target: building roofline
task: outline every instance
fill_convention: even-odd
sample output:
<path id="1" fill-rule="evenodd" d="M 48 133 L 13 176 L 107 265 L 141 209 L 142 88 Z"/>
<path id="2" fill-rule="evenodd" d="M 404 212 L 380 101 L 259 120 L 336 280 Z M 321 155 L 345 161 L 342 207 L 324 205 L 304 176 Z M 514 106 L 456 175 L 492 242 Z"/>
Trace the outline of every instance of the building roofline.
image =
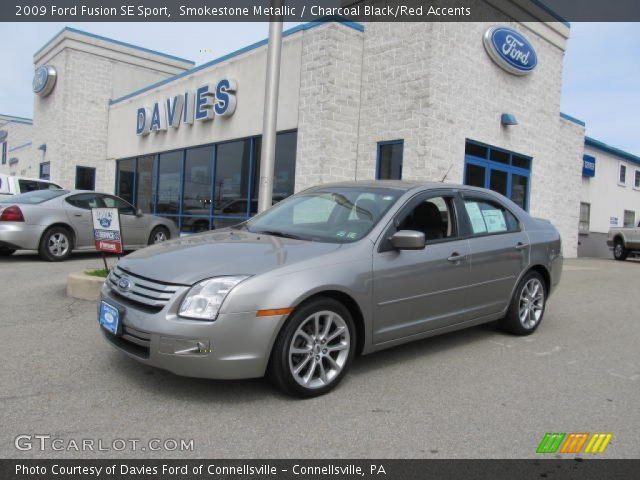
<path id="1" fill-rule="evenodd" d="M 638 156 L 607 144 L 586 135 L 585 140 L 585 145 L 604 152 L 609 153 L 618 157 L 640 165 L 640 156 Z"/>
<path id="2" fill-rule="evenodd" d="M 551 8 L 544 2 L 540 0 L 529 0 L 534 4 L 547 13 L 557 20 L 565 25 L 566 27 L 571 28 L 570 22 L 556 12 Z"/>
<path id="3" fill-rule="evenodd" d="M 230 59 L 258 48 L 262 46 L 267 45 L 268 39 L 264 39 L 207 62 L 175 75 L 151 84 L 118 98 L 109 100 L 109 105 L 113 105 L 148 91 L 172 82 L 214 65 L 222 63 Z M 295 26 L 283 32 L 283 38 L 304 30 L 308 30 L 326 23 L 333 22 L 346 26 L 360 32 L 364 32 L 364 26 L 358 23 L 344 20 L 339 17 L 323 17 L 323 18 L 310 22 Z"/>
<path id="4" fill-rule="evenodd" d="M 164 57 L 173 60 L 188 63 L 192 65 L 196 65 L 194 61 L 154 50 L 99 35 L 84 31 L 71 27 L 66 26 L 55 35 L 38 50 L 34 54 L 34 59 L 51 44 L 53 43 L 55 39 L 65 32 L 75 33 L 111 43 L 141 51 L 147 53 Z"/>
<path id="5" fill-rule="evenodd" d="M 0 120 L 6 120 L 8 124 L 9 123 L 11 122 L 27 124 L 33 125 L 33 119 L 25 117 L 13 116 L 15 115 L 1 114 L 0 112 Z"/>
<path id="6" fill-rule="evenodd" d="M 583 127 L 587 126 L 585 122 L 565 113 L 561 112 L 560 113 L 560 117 L 571 122 L 581 126 Z"/>

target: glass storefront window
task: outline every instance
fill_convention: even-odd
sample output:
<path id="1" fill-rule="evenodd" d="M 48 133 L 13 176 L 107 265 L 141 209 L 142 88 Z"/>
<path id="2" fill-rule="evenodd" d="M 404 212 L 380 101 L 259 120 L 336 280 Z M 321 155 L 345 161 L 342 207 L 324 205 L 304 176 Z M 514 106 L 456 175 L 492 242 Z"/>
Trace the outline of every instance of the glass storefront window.
<path id="1" fill-rule="evenodd" d="M 250 139 L 224 143 L 217 146 L 215 166 L 215 181 L 213 211 L 214 215 L 221 215 L 234 202 L 241 200 L 247 201 L 249 189 L 250 167 Z M 246 215 L 246 209 L 243 215 Z"/>
<path id="2" fill-rule="evenodd" d="M 162 154 L 159 156 L 158 177 L 158 187 L 156 213 L 161 214 L 173 214 L 178 215 L 180 211 L 181 166 L 183 151 L 177 151 Z"/>
<path id="3" fill-rule="evenodd" d="M 257 212 L 260 150 L 260 136 L 240 140 L 121 160 L 117 162 L 117 178 L 116 193 L 125 200 L 146 213 L 155 214 L 169 218 L 179 226 L 182 232 L 191 233 L 220 228 L 238 224 Z M 274 188 L 274 203 L 292 194 L 294 190 L 297 131 L 277 134 Z"/>
<path id="4" fill-rule="evenodd" d="M 213 147 L 202 147 L 200 148 L 188 149 L 186 153 L 183 204 L 183 214 L 188 215 L 200 215 L 209 216 L 212 199 L 212 186 L 211 188 L 213 169 Z"/>
<path id="5" fill-rule="evenodd" d="M 273 198 L 273 203 L 276 203 L 293 194 L 294 190 L 295 174 L 295 166 L 297 142 L 297 132 L 286 132 L 277 135 L 276 144 L 276 154 L 274 175 Z M 255 139 L 255 149 L 256 167 L 254 171 L 253 187 L 251 211 L 252 215 L 257 212 L 260 171 L 261 145 L 261 137 Z"/>
<path id="6" fill-rule="evenodd" d="M 130 203 L 134 204 L 134 191 L 135 169 L 135 159 L 126 159 L 118 162 L 118 170 L 117 175 L 118 181 L 116 194 Z"/>
<path id="7" fill-rule="evenodd" d="M 153 213 L 153 200 L 155 196 L 155 184 L 154 165 L 155 155 L 147 155 L 149 156 L 139 157 L 137 161 L 136 184 L 137 208 L 139 208 L 145 213 Z"/>

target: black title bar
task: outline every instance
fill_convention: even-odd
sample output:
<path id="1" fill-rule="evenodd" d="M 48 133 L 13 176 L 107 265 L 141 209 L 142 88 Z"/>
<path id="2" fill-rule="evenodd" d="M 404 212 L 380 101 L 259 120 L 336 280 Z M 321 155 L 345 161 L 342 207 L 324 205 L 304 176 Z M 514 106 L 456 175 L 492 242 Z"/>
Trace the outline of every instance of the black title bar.
<path id="1" fill-rule="evenodd" d="M 128 22 L 132 21 L 161 22 L 233 22 L 237 21 L 264 22 L 277 17 L 289 22 L 302 21 L 306 22 L 328 17 L 339 17 L 347 21 L 373 22 L 378 21 L 419 22 L 454 21 L 548 21 L 566 23 L 573 21 L 640 21 L 640 2 L 636 0 L 526 0 L 519 1 L 507 0 L 387 0 L 383 2 L 372 0 L 284 0 L 284 5 L 275 11 L 270 0 L 58 0 L 54 2 L 46 0 L 3 0 L 0 4 L 0 22 L 7 22 L 92 22 Z"/>
<path id="2" fill-rule="evenodd" d="M 572 479 L 589 480 L 618 479 L 623 480 L 636 478 L 640 467 L 640 460 L 586 460 L 578 459 L 556 460 L 322 460 L 111 460 L 16 460 L 0 459 L 0 479 L 5 480 L 66 480 L 91 479 L 112 480 L 121 479 L 154 480 L 257 479 L 288 480 L 330 479 L 343 480 L 416 480 L 420 479 L 447 480 L 461 479 L 468 480 L 482 479 L 501 480 L 537 480 L 544 479 L 557 480 Z"/>

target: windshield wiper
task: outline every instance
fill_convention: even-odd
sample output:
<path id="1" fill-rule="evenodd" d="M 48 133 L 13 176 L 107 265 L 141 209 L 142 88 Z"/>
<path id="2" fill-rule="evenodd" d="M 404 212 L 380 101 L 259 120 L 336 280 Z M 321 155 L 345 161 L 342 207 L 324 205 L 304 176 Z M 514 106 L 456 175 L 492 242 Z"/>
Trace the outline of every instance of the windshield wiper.
<path id="1" fill-rule="evenodd" d="M 305 240 L 305 239 L 301 237 L 294 234 L 290 234 L 290 233 L 273 230 L 262 230 L 258 231 L 252 232 L 258 234 L 262 234 L 280 237 L 293 239 L 300 240 Z"/>

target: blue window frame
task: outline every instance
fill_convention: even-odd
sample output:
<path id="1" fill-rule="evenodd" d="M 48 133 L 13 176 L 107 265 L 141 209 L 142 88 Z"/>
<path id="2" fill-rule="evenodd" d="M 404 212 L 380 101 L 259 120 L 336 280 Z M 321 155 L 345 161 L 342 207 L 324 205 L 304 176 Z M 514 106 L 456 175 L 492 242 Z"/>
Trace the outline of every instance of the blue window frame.
<path id="1" fill-rule="evenodd" d="M 465 162 L 464 183 L 468 185 L 491 189 L 509 198 L 525 210 L 529 210 L 530 182 L 530 176 L 532 164 L 532 157 L 516 153 L 471 140 L 467 140 L 465 147 Z"/>
<path id="2" fill-rule="evenodd" d="M 403 149 L 404 141 L 400 138 L 399 140 L 385 141 L 378 142 L 377 147 L 376 179 L 381 180 L 400 180 L 402 177 L 403 155 Z"/>

